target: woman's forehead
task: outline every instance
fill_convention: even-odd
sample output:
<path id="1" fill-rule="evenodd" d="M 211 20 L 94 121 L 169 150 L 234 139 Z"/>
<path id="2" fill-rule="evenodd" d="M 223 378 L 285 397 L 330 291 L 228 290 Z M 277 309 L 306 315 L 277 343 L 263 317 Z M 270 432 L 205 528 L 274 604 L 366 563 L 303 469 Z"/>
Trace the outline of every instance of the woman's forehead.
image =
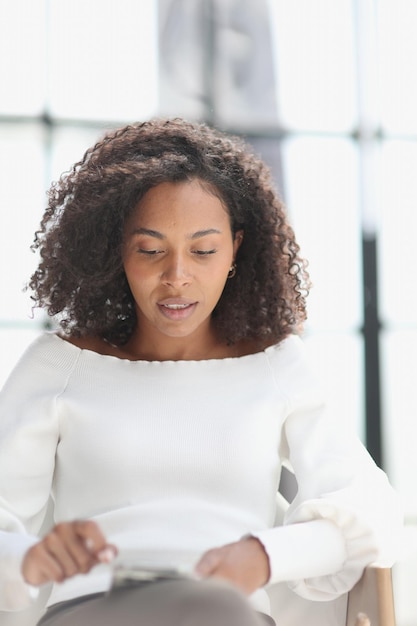
<path id="1" fill-rule="evenodd" d="M 140 200 L 129 217 L 127 223 L 127 228 L 136 228 L 140 225 L 154 226 L 159 223 L 163 224 L 165 228 L 181 225 L 190 229 L 190 233 L 202 230 L 214 229 L 217 223 L 222 229 L 230 223 L 230 217 L 223 201 L 216 195 L 200 184 L 199 180 L 178 182 L 165 182 L 151 188 Z"/>

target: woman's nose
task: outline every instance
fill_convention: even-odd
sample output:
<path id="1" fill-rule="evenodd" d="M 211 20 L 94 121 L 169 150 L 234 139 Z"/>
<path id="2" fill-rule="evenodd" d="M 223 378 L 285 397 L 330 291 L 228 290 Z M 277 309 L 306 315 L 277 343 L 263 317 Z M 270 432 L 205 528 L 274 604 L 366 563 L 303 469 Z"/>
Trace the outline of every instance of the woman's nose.
<path id="1" fill-rule="evenodd" d="M 189 284 L 191 281 L 191 276 L 190 269 L 188 266 L 187 260 L 181 255 L 170 255 L 166 260 L 166 264 L 162 273 L 162 281 L 166 284 L 177 287 Z"/>

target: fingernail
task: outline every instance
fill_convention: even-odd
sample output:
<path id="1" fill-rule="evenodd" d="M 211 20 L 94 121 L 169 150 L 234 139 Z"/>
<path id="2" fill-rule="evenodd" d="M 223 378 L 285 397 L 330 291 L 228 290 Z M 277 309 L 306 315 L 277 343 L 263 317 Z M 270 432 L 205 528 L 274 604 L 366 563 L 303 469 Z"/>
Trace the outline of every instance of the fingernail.
<path id="1" fill-rule="evenodd" d="M 94 543 L 92 539 L 91 538 L 87 538 L 85 541 L 85 545 L 88 550 L 92 552 L 94 551 Z"/>
<path id="2" fill-rule="evenodd" d="M 111 548 L 109 547 L 104 549 L 98 553 L 98 558 L 101 562 L 106 563 L 110 563 L 115 557 L 115 551 Z"/>
<path id="3" fill-rule="evenodd" d="M 194 573 L 198 576 L 202 577 L 206 575 L 207 573 L 207 568 L 203 567 L 205 566 L 197 565 L 194 569 Z"/>

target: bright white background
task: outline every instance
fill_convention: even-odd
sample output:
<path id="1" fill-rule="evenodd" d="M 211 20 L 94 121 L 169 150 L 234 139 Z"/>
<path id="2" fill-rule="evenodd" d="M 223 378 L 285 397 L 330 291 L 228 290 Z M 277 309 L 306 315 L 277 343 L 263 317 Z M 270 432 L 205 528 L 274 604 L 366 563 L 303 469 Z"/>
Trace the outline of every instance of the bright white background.
<path id="1" fill-rule="evenodd" d="M 386 470 L 404 499 L 409 533 L 417 522 L 416 394 L 417 302 L 414 273 L 417 226 L 417 36 L 417 1 L 405 0 L 270 0 L 270 24 L 274 45 L 278 108 L 277 125 L 285 131 L 281 148 L 286 203 L 304 255 L 309 259 L 314 286 L 309 301 L 309 318 L 305 338 L 340 418 L 354 425 L 361 438 L 364 432 L 361 264 L 360 228 L 379 234 L 379 258 L 383 409 Z M 107 128 L 156 115 L 164 108 L 158 83 L 158 3 L 133 0 L 70 0 L 0 0 L 0 238 L 1 272 L 0 327 L 0 386 L 26 346 L 40 332 L 44 316 L 38 312 L 32 320 L 29 294 L 21 292 L 37 262 L 29 247 L 45 206 L 46 190 Z M 413 626 L 417 609 L 413 589 L 417 558 L 412 545 L 395 572 L 398 626 Z M 45 111 L 54 121 L 52 128 L 40 122 Z"/>

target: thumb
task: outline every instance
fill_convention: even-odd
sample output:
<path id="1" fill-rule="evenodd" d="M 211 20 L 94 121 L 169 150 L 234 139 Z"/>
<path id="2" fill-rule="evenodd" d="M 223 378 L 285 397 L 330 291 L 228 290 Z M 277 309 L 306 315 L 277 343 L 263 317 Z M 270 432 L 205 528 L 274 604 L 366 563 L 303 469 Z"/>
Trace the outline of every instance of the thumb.
<path id="1" fill-rule="evenodd" d="M 210 550 L 203 554 L 199 561 L 195 567 L 195 573 L 199 576 L 203 577 L 207 577 L 215 571 L 219 565 L 222 559 L 222 549 L 216 548 Z"/>

